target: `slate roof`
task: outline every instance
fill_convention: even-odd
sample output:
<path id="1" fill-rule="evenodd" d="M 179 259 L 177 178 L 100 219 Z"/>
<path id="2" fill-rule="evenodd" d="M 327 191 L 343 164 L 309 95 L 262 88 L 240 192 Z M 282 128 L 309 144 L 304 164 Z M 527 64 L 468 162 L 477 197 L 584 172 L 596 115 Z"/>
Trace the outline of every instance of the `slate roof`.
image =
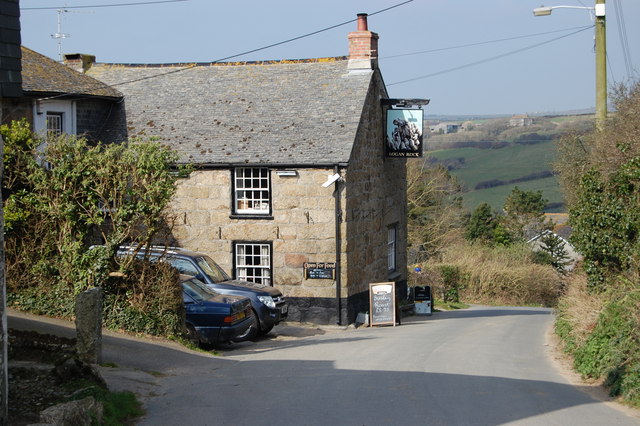
<path id="1" fill-rule="evenodd" d="M 65 94 L 70 94 L 78 96 L 88 96 L 106 98 L 121 98 L 122 94 L 117 90 L 103 83 L 76 71 L 67 66 L 22 46 L 22 88 L 25 93 L 36 93 L 42 96 Z"/>
<path id="2" fill-rule="evenodd" d="M 125 95 L 125 102 L 128 136 L 155 136 L 178 152 L 182 161 L 216 167 L 249 164 L 306 166 L 348 163 L 374 72 L 370 71 L 348 73 L 346 57 L 306 60 L 254 62 L 250 63 L 175 64 L 153 65 L 129 64 L 94 64 L 88 71 L 89 75 L 115 87 Z"/>

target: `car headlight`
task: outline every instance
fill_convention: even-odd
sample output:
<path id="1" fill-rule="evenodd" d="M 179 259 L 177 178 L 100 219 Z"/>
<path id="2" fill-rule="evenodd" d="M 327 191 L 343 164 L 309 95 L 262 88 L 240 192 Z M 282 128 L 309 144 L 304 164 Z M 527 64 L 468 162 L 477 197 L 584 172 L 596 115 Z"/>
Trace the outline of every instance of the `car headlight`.
<path id="1" fill-rule="evenodd" d="M 272 297 L 270 296 L 258 296 L 258 299 L 269 308 L 275 308 L 276 306 L 274 301 Z"/>

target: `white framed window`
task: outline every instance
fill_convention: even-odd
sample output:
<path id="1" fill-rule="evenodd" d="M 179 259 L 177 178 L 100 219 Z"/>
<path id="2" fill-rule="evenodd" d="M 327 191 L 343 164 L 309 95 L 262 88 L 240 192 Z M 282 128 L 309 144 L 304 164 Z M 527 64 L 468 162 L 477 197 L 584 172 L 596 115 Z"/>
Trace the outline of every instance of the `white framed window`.
<path id="1" fill-rule="evenodd" d="M 46 127 L 47 135 L 60 136 L 64 131 L 64 113 L 60 112 L 55 112 L 47 111 L 46 116 Z"/>
<path id="2" fill-rule="evenodd" d="M 236 168 L 234 171 L 234 213 L 239 214 L 257 214 L 266 215 L 270 214 L 270 198 L 271 194 L 270 181 L 270 172 L 268 168 Z"/>
<path id="3" fill-rule="evenodd" d="M 248 281 L 266 285 L 272 285 L 271 252 L 271 243 L 241 242 L 236 242 L 234 245 L 234 255 L 235 275 L 236 279 Z"/>
<path id="4" fill-rule="evenodd" d="M 396 270 L 396 247 L 397 229 L 396 225 L 391 225 L 387 230 L 387 249 L 388 267 L 388 271 L 392 272 Z"/>

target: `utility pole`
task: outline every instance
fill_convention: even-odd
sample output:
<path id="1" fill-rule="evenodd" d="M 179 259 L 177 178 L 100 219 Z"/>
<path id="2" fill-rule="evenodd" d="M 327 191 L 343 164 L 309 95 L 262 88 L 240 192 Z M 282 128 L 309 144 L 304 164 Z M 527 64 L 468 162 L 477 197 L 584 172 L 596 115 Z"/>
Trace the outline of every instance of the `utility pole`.
<path id="1" fill-rule="evenodd" d="M 595 28 L 596 80 L 596 112 L 595 116 L 597 129 L 601 130 L 607 117 L 607 88 L 606 65 L 606 29 L 605 0 L 595 0 L 595 7 L 579 6 L 553 6 L 547 7 L 543 6 L 533 9 L 534 16 L 546 16 L 550 15 L 553 9 L 585 9 L 590 11 L 592 18 L 595 14 Z"/>
<path id="2" fill-rule="evenodd" d="M 602 129 L 604 123 L 607 117 L 607 87 L 606 64 L 606 28 L 605 5 L 605 0 L 596 0 L 595 9 L 595 39 L 596 61 L 596 125 L 598 129 Z"/>

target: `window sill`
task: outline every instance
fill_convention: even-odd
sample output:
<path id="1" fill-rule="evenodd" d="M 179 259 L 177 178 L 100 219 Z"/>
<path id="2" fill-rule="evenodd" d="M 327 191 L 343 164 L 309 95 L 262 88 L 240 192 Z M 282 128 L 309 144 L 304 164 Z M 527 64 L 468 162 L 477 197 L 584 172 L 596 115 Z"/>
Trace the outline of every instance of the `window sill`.
<path id="1" fill-rule="evenodd" d="M 230 214 L 230 219 L 254 220 L 272 220 L 275 218 L 271 215 L 245 214 Z"/>

